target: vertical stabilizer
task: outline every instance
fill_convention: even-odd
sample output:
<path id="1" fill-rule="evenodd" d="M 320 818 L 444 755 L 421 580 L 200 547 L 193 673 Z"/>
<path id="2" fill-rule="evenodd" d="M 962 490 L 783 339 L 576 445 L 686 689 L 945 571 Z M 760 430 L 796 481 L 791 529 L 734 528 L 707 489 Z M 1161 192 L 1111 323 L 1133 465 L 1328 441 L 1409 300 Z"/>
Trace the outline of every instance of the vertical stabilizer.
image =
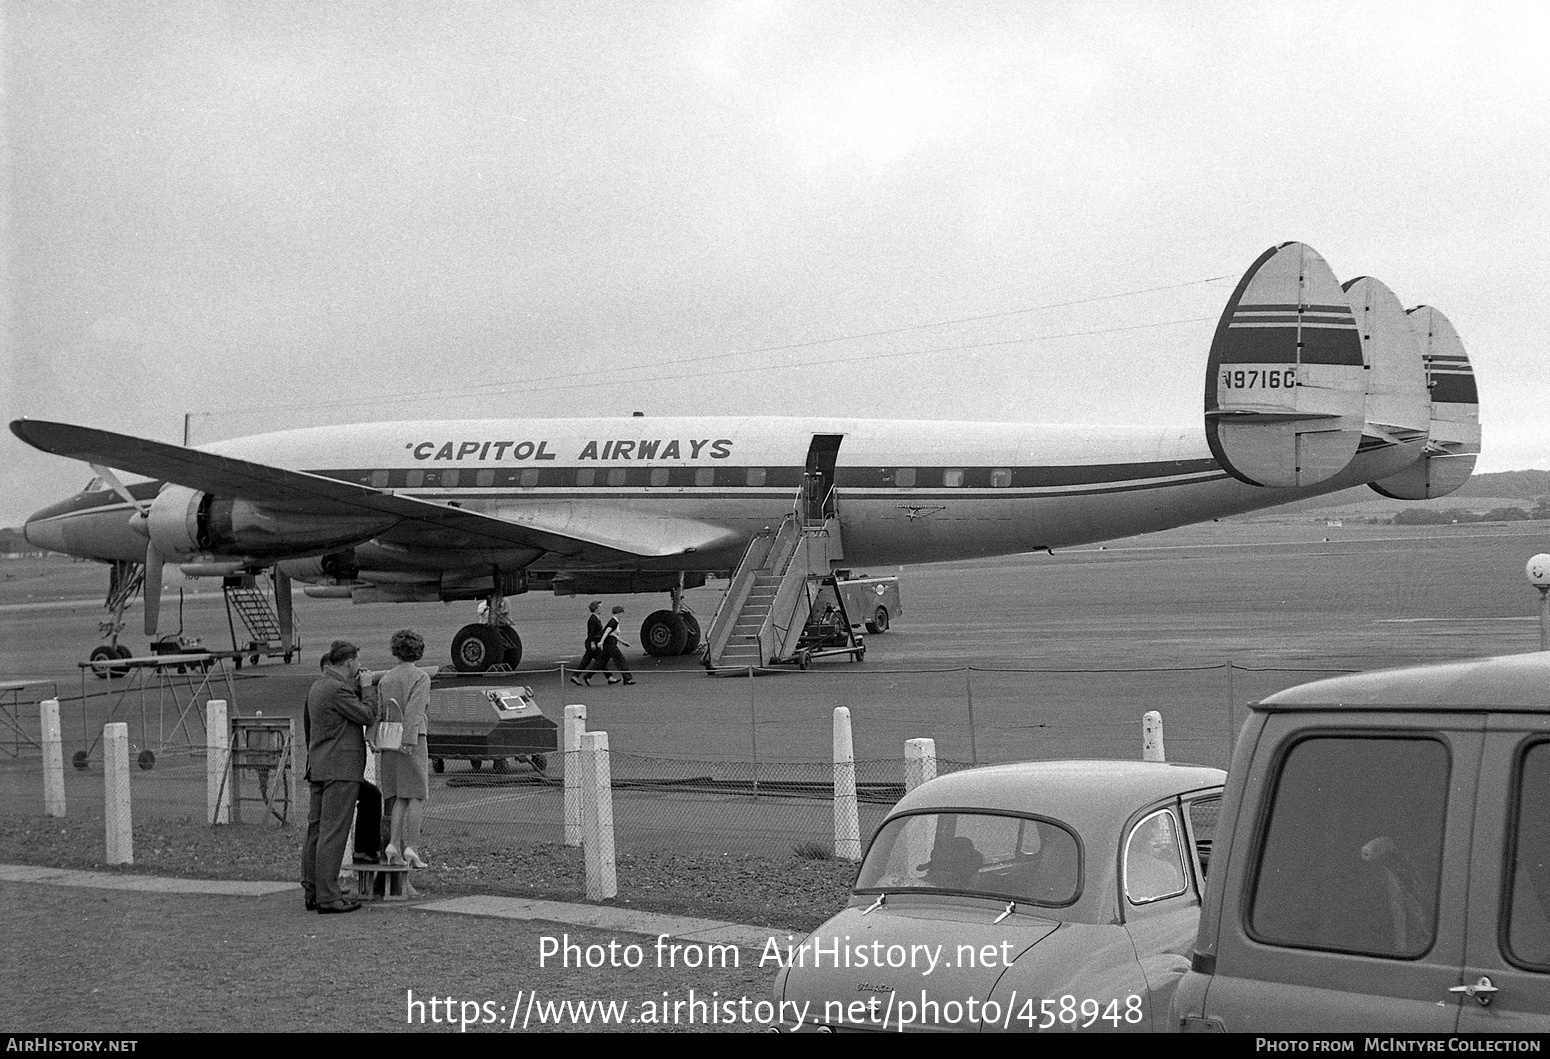
<path id="1" fill-rule="evenodd" d="M 1361 277 L 1344 283 L 1360 332 L 1367 380 L 1366 433 L 1400 443 L 1424 443 L 1430 433 L 1431 409 L 1424 358 L 1424 348 L 1420 338 L 1396 295 L 1384 283 L 1371 277 Z"/>
<path id="2" fill-rule="evenodd" d="M 1379 494 L 1397 499 L 1420 500 L 1444 496 L 1458 489 L 1471 475 L 1481 447 L 1478 396 L 1473 370 L 1460 339 L 1450 321 L 1441 312 L 1429 306 L 1417 306 L 1406 313 L 1421 346 L 1429 393 L 1430 437 L 1422 456 L 1405 470 L 1371 485 Z"/>
<path id="3" fill-rule="evenodd" d="M 1365 420 L 1365 384 L 1361 342 L 1349 300 L 1327 263 L 1307 245 L 1290 241 L 1266 252 L 1249 269 L 1230 298 L 1213 339 L 1208 362 L 1205 396 L 1206 436 L 1214 456 L 1225 469 L 1243 481 L 1271 488 L 1313 485 L 1334 476 L 1348 464 L 1358 449 Z"/>

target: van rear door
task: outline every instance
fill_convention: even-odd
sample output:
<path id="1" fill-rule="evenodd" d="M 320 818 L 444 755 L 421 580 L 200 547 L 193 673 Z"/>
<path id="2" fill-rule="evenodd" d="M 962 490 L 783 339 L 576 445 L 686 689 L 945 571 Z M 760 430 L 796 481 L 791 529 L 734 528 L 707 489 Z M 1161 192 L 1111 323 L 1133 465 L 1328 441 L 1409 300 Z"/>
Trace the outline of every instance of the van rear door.
<path id="1" fill-rule="evenodd" d="M 1550 715 L 1493 713 L 1489 717 L 1474 838 L 1463 986 L 1475 992 L 1465 994 L 1457 1030 L 1462 1033 L 1550 1032 Z"/>
<path id="2" fill-rule="evenodd" d="M 1475 779 L 1484 738 L 1485 715 L 1335 711 L 1315 714 L 1268 711 L 1258 747 L 1276 749 L 1268 762 L 1249 771 L 1241 805 L 1261 809 L 1239 821 L 1228 863 L 1220 866 L 1227 899 L 1220 911 L 1214 966 L 1202 1013 L 1229 1031 L 1312 1032 L 1453 1032 L 1461 1005 L 1451 988 L 1459 984 L 1465 944 L 1464 904 L 1475 810 Z"/>

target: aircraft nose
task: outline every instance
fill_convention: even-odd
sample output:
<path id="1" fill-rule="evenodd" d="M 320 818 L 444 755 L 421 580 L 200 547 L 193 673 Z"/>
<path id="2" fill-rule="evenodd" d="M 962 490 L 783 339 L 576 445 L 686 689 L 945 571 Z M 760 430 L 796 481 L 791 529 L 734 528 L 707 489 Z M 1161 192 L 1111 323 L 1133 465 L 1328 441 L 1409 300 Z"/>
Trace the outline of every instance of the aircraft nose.
<path id="1" fill-rule="evenodd" d="M 66 552 L 62 529 L 56 520 L 49 517 L 49 510 L 45 509 L 30 516 L 24 523 L 22 529 L 24 538 L 35 547 L 54 552 Z"/>

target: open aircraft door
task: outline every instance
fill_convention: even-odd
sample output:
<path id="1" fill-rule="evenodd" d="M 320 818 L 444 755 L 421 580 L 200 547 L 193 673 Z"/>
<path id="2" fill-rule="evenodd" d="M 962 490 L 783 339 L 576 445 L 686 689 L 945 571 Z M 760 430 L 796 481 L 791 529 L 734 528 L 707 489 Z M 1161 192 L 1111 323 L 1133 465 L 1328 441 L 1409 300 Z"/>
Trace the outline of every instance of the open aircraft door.
<path id="1" fill-rule="evenodd" d="M 821 521 L 835 516 L 836 512 L 833 491 L 838 450 L 844 435 L 834 434 L 815 434 L 812 438 L 806 460 L 804 476 L 804 518 L 809 521 Z"/>

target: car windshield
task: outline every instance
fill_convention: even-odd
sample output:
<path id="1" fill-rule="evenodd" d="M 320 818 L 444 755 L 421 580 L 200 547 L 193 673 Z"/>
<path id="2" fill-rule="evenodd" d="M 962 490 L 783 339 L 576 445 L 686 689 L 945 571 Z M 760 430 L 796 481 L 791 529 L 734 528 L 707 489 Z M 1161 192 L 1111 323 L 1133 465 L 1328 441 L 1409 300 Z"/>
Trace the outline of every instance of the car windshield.
<path id="1" fill-rule="evenodd" d="M 1081 891 L 1081 864 L 1078 840 L 1070 828 L 1052 821 L 1022 816 L 959 811 L 908 815 L 887 822 L 870 846 L 856 881 L 856 892 L 936 891 L 970 894 L 1052 906 L 1070 905 Z"/>

